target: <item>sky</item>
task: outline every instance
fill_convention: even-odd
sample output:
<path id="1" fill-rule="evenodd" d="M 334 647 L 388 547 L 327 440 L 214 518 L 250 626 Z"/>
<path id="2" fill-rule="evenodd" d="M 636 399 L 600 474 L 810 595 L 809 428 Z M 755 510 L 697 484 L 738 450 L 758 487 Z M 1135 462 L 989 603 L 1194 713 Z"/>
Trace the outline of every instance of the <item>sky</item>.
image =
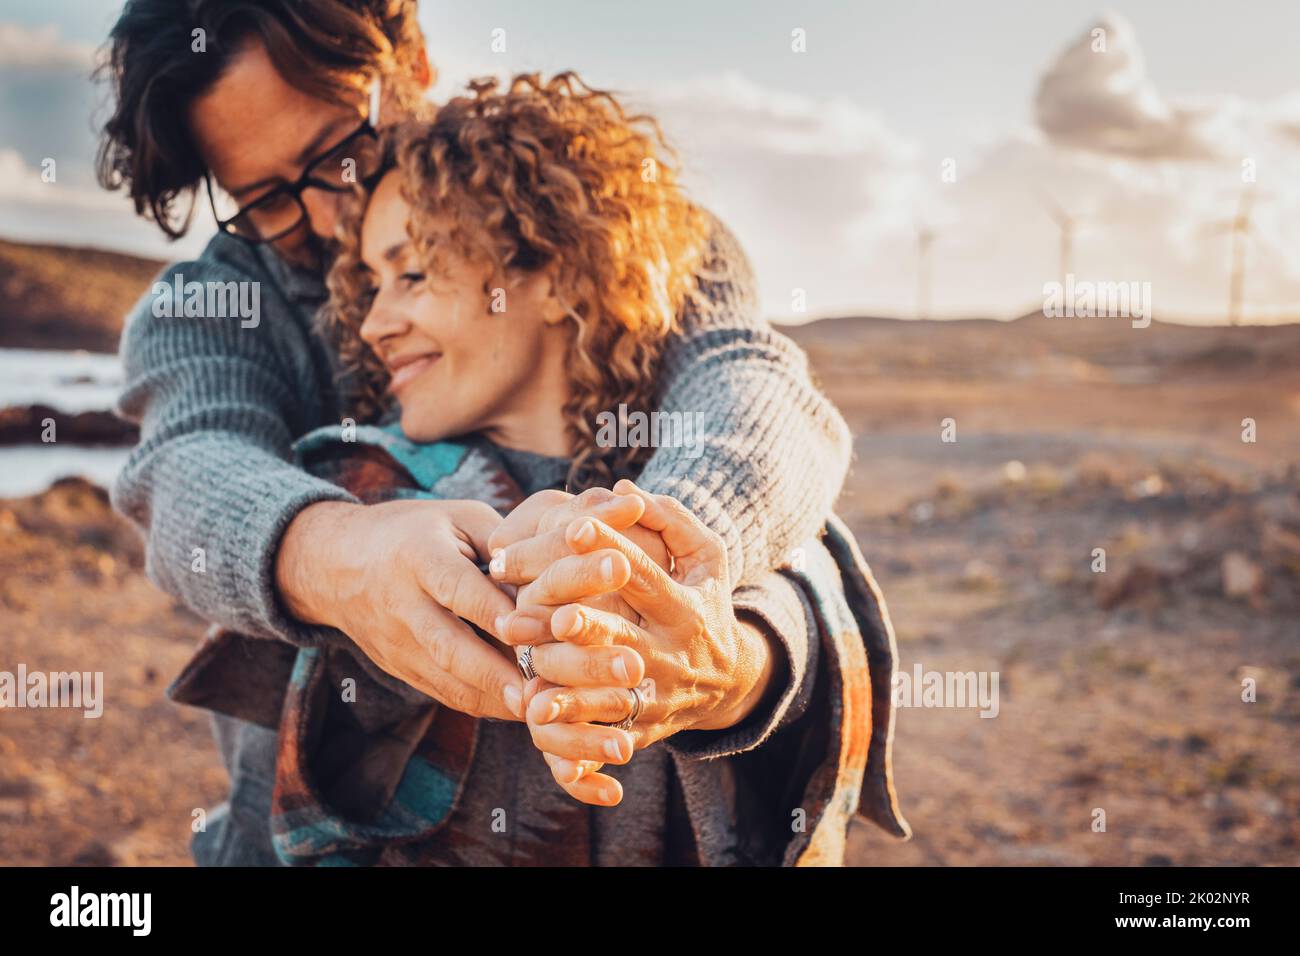
<path id="1" fill-rule="evenodd" d="M 1082 280 L 1148 282 L 1156 318 L 1222 322 L 1227 311 L 1231 222 L 1245 193 L 1252 194 L 1244 251 L 1246 320 L 1264 322 L 1300 318 L 1300 71 L 1292 50 L 1300 29 L 1300 4 L 1253 0 L 1232 3 L 1150 0 L 1104 8 L 1082 0 L 847 2 L 559 0 L 423 0 L 420 16 L 440 78 L 434 98 L 451 95 L 471 76 L 571 69 L 658 115 L 677 149 L 690 191 L 736 231 L 754 263 L 766 314 L 789 322 L 843 314 L 1013 317 L 1041 307 L 1045 284 L 1061 277 L 1059 216 L 1073 222 L 1069 270 Z M 120 4 L 106 0 L 0 1 L 0 236 L 106 247 L 172 258 L 194 254 L 212 230 L 201 218 L 192 237 L 170 246 L 121 199 L 93 186 L 94 112 L 104 97 L 86 78 Z M 41 181 L 42 162 L 56 160 L 57 182 Z M 929 237 L 923 278 L 920 235 Z"/>

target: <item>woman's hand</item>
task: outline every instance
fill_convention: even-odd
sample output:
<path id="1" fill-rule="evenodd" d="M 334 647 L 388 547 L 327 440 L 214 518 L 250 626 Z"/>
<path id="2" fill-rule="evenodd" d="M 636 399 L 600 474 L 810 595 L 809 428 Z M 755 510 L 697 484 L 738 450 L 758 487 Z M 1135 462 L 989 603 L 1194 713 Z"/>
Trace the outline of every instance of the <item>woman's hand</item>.
<path id="1" fill-rule="evenodd" d="M 570 553 L 520 591 L 520 606 L 530 603 L 529 616 L 544 622 L 557 643 L 536 646 L 532 665 L 542 679 L 525 686 L 526 718 L 535 744 L 543 751 L 558 783 L 579 800 L 608 806 L 621 800 L 621 788 L 615 779 L 599 772 L 601 763 L 627 764 L 634 751 L 681 730 L 713 730 L 733 726 L 746 718 L 759 705 L 772 681 L 775 657 L 767 637 L 758 628 L 737 620 L 732 609 L 725 548 L 720 538 L 673 498 L 646 494 L 627 481 L 614 489 L 638 496 L 645 506 L 638 523 L 661 537 L 674 563 L 671 575 L 628 539 L 598 519 L 585 517 L 572 521 L 563 533 Z M 625 679 L 593 686 L 589 675 L 573 673 L 578 650 L 635 651 L 651 691 L 630 732 L 604 725 L 628 717 L 635 700 L 629 688 L 639 683 L 637 668 L 628 665 Z M 601 609 L 572 603 L 556 608 L 528 599 L 529 589 L 551 600 L 556 596 L 547 575 L 563 580 L 586 579 L 608 587 L 619 585 L 621 596 L 637 614 L 635 622 Z"/>
<path id="2" fill-rule="evenodd" d="M 584 647 L 555 643 L 548 627 L 551 615 L 557 605 L 576 602 L 636 621 L 641 619 L 616 590 L 625 580 L 621 565 L 618 575 L 606 579 L 597 564 L 595 578 L 590 573 L 591 561 L 571 563 L 552 569 L 557 562 L 574 554 L 567 542 L 566 527 L 579 517 L 595 517 L 625 534 L 665 569 L 672 565 L 661 535 L 636 523 L 645 510 L 644 501 L 636 494 L 616 494 L 608 489 L 592 488 L 577 496 L 554 489 L 535 493 L 513 510 L 493 532 L 487 544 L 493 556 L 489 571 L 498 583 L 513 588 L 521 609 L 496 621 L 496 632 L 508 643 L 533 646 L 534 664 L 568 685 L 604 689 L 615 707 L 624 706 L 644 671 L 644 664 L 634 650 L 601 646 Z M 601 762 L 567 760 L 542 752 L 562 788 L 583 802 L 612 805 L 621 800 L 621 787 L 615 779 L 599 773 Z M 524 705 L 537 690 L 557 686 L 537 679 L 524 688 Z M 545 579 L 537 587 L 529 587 L 545 574 Z"/>
<path id="3" fill-rule="evenodd" d="M 488 571 L 499 584 L 515 586 L 523 591 L 515 595 L 522 613 L 509 615 L 497 622 L 496 633 L 509 644 L 533 644 L 552 640 L 544 624 L 549 613 L 530 614 L 530 609 L 580 602 L 636 620 L 638 616 L 617 591 L 572 574 L 585 566 L 570 564 L 551 570 L 556 563 L 573 553 L 566 540 L 566 528 L 576 517 L 595 517 L 629 538 L 662 567 L 671 568 L 671 561 L 661 535 L 636 523 L 645 509 L 643 500 L 636 494 L 618 494 L 607 489 L 592 488 L 576 496 L 553 489 L 535 493 L 513 510 L 491 534 L 488 544 L 492 558 Z M 543 585 L 524 590 L 547 571 L 551 572 Z"/>

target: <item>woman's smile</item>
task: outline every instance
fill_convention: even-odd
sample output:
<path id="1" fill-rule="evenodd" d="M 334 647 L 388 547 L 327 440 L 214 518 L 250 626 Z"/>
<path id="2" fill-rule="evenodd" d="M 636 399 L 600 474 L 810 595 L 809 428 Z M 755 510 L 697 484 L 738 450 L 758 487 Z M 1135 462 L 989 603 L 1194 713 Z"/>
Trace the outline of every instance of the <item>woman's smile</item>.
<path id="1" fill-rule="evenodd" d="M 389 388 L 390 392 L 396 395 L 407 385 L 416 379 L 435 364 L 441 357 L 441 352 L 433 352 L 420 355 L 414 355 L 394 360 L 389 363 L 391 378 Z"/>

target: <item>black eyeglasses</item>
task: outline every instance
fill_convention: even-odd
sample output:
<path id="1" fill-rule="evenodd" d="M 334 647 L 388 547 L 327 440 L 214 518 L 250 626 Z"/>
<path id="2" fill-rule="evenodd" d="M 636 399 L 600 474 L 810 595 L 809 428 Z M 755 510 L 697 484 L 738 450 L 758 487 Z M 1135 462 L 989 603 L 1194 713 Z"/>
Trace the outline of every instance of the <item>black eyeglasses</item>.
<path id="1" fill-rule="evenodd" d="M 380 165 L 378 136 L 371 119 L 367 118 L 358 128 L 308 162 L 303 172 L 295 182 L 277 186 L 247 204 L 224 216 L 219 208 L 210 175 L 206 170 L 204 176 L 213 214 L 221 231 L 255 244 L 278 240 L 298 229 L 309 216 L 301 194 L 312 188 L 335 193 L 349 192 L 357 183 L 370 188 Z"/>

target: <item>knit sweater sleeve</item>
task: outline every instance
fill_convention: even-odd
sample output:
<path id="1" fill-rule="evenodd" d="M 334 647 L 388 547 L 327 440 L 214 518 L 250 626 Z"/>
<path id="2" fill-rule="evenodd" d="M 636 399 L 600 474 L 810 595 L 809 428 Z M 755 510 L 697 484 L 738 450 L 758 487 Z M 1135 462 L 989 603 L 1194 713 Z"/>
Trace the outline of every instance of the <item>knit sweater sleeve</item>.
<path id="1" fill-rule="evenodd" d="M 256 325 L 237 317 L 183 316 L 178 299 L 155 315 L 155 296 L 147 293 L 129 316 L 120 349 L 126 383 L 118 405 L 119 414 L 141 426 L 141 438 L 113 485 L 113 505 L 137 524 L 145 535 L 147 573 L 156 584 L 206 619 L 249 634 L 312 645 L 325 639 L 324 630 L 306 627 L 289 616 L 279 604 L 274 582 L 274 557 L 285 529 L 301 508 L 321 500 L 356 500 L 343 490 L 293 467 L 288 461 L 291 440 L 316 423 L 310 420 L 330 381 L 314 379 L 306 331 L 290 304 L 265 277 L 207 257 L 169 267 L 159 279 L 166 283 L 178 272 L 186 282 L 256 282 L 261 293 Z"/>
<path id="2" fill-rule="evenodd" d="M 721 223 L 717 223 L 701 281 L 701 301 L 684 310 L 681 335 L 674 338 L 663 358 L 659 412 L 699 422 L 694 442 L 657 447 L 638 479 L 648 491 L 674 496 L 722 537 L 727 546 L 733 587 L 746 584 L 788 561 L 791 550 L 818 533 L 841 489 L 848 468 L 851 444 L 846 422 L 810 378 L 806 355 L 786 337 L 774 331 L 758 314 L 753 275 L 743 249 Z"/>

